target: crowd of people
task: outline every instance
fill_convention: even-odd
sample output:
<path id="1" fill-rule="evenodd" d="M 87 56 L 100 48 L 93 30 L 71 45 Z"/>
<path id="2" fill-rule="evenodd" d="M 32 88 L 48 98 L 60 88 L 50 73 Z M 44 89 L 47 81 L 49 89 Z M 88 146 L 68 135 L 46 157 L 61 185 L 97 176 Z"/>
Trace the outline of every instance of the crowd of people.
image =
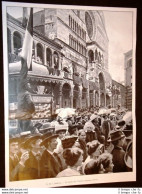
<path id="1" fill-rule="evenodd" d="M 128 122 L 122 119 L 126 112 L 126 111 L 115 110 L 106 112 L 99 114 L 99 110 L 83 110 L 77 109 L 74 115 L 69 115 L 65 118 L 62 118 L 55 114 L 51 122 L 45 123 L 36 123 L 31 131 L 27 131 L 16 134 L 10 136 L 9 141 L 10 150 L 9 157 L 9 169 L 10 181 L 29 180 L 47 178 L 64 177 L 82 175 L 98 174 L 115 173 L 132 171 L 132 138 L 133 131 L 132 120 Z"/>

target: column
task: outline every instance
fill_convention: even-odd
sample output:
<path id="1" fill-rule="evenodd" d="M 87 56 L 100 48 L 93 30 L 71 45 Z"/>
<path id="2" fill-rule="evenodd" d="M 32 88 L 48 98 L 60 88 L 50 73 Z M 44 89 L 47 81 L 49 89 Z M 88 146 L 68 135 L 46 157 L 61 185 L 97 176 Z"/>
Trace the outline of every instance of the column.
<path id="1" fill-rule="evenodd" d="M 104 105 L 106 108 L 106 92 L 104 90 L 104 101 L 105 99 Z"/>
<path id="2" fill-rule="evenodd" d="M 86 95 L 87 99 L 87 108 L 89 108 L 90 104 L 90 97 L 89 92 L 89 88 L 87 88 L 87 97 Z"/>
<path id="3" fill-rule="evenodd" d="M 62 108 L 62 88 L 63 86 L 61 82 L 59 85 L 59 108 Z"/>
<path id="4" fill-rule="evenodd" d="M 44 45 L 44 63 L 42 63 L 46 66 L 47 66 L 46 53 L 46 45 Z"/>
<path id="5" fill-rule="evenodd" d="M 70 96 L 71 108 L 73 108 L 73 93 L 74 85 L 72 83 L 71 87 Z"/>
<path id="6" fill-rule="evenodd" d="M 35 62 L 37 59 L 37 43 L 35 43 Z"/>
<path id="7" fill-rule="evenodd" d="M 99 108 L 101 104 L 101 98 L 100 100 L 101 94 L 100 90 L 99 92 L 98 90 L 99 102 Z"/>
<path id="8" fill-rule="evenodd" d="M 14 48 L 13 35 L 14 32 L 11 32 L 11 53 L 14 54 Z"/>
<path id="9" fill-rule="evenodd" d="M 82 109 L 82 86 L 79 86 L 79 91 L 80 89 L 79 94 L 79 108 Z"/>
<path id="10" fill-rule="evenodd" d="M 96 101 L 95 96 L 96 90 L 94 90 L 93 93 L 93 104 L 94 108 L 96 106 L 95 99 Z"/>
<path id="11" fill-rule="evenodd" d="M 52 66 L 50 67 L 54 68 L 54 52 L 52 52 Z"/>

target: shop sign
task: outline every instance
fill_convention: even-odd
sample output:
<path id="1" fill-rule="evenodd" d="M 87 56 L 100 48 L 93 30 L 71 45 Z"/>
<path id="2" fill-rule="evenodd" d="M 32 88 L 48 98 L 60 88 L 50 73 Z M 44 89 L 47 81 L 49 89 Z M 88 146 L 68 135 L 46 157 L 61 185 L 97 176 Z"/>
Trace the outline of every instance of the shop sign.
<path id="1" fill-rule="evenodd" d="M 36 103 L 51 103 L 51 101 L 52 97 L 46 96 L 42 96 L 34 95 L 36 96 L 32 96 L 32 98 L 35 104 Z"/>

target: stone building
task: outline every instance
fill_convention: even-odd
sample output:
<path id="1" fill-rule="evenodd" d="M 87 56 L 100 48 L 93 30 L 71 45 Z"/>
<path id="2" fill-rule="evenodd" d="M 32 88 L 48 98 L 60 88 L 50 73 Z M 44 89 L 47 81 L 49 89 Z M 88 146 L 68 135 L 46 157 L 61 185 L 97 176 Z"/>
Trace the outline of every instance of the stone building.
<path id="1" fill-rule="evenodd" d="M 120 105 L 121 107 L 125 107 L 125 103 L 126 95 L 125 97 L 126 93 L 126 89 L 125 86 L 118 82 L 114 80 L 112 80 L 112 105 L 113 107 L 117 107 L 117 105 Z"/>
<path id="2" fill-rule="evenodd" d="M 129 108 L 127 109 L 132 110 L 132 50 L 129 51 L 125 53 L 124 54 L 124 59 L 125 75 L 125 79 L 126 95 L 126 108 Z"/>
<path id="3" fill-rule="evenodd" d="M 38 12 L 34 13 L 33 18 L 33 50 L 32 63 L 28 75 L 28 79 L 34 89 L 37 93 L 35 96 L 33 95 L 35 101 L 38 107 L 42 109 L 44 105 L 48 103 L 52 98 L 52 109 L 64 107 L 83 108 L 88 108 L 92 106 L 98 106 L 102 107 L 110 105 L 113 105 L 112 96 L 112 80 L 108 70 L 108 47 L 109 41 L 106 33 L 104 16 L 102 11 L 73 10 L 57 9 L 45 9 Z M 22 19 L 15 19 L 7 13 L 7 24 L 9 67 L 9 89 L 10 103 L 16 102 L 17 94 L 17 86 L 19 77 L 20 65 L 20 60 L 19 53 L 21 50 L 25 33 L 25 25 Z"/>

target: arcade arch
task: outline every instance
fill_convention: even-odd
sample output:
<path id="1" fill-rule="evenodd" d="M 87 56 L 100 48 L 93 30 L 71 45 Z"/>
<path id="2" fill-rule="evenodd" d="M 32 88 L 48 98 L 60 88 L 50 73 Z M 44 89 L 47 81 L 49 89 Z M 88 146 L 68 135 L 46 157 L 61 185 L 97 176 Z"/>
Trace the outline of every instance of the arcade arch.
<path id="1" fill-rule="evenodd" d="M 63 108 L 67 107 L 71 107 L 71 101 L 70 96 L 71 88 L 69 84 L 67 83 L 65 83 L 62 88 L 62 106 Z"/>

